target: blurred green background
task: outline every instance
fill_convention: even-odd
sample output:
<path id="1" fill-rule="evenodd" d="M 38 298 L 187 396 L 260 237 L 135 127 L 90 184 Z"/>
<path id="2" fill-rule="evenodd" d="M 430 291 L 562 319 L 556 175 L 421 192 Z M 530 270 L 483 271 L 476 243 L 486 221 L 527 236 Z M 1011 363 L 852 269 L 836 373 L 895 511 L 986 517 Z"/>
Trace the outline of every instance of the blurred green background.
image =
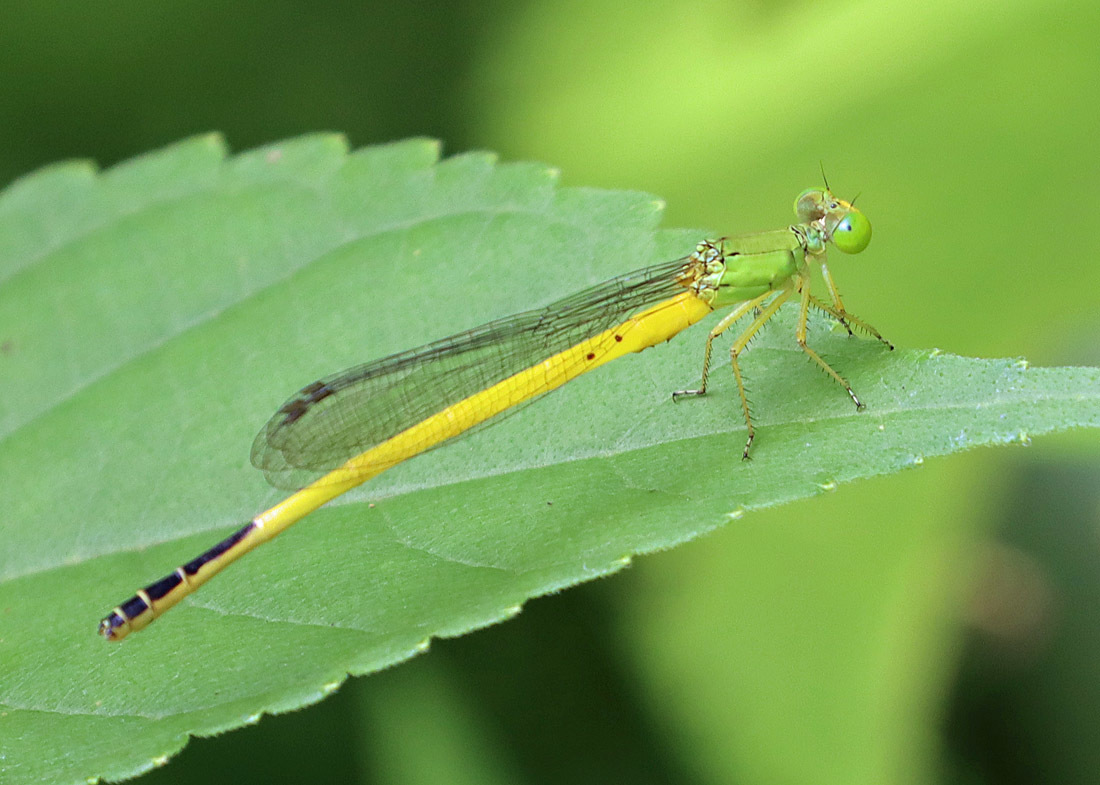
<path id="1" fill-rule="evenodd" d="M 238 150 L 312 130 L 344 131 L 355 147 L 417 134 L 439 137 L 449 152 L 490 148 L 507 160 L 534 159 L 562 168 L 564 184 L 645 190 L 668 200 L 666 224 L 733 233 L 786 224 L 795 193 L 819 182 L 819 163 L 840 195 L 854 195 L 876 226 L 869 252 L 833 265 L 847 303 L 898 344 L 986 357 L 1023 355 L 1038 365 L 1099 363 L 1100 215 L 1100 4 L 1043 0 L 887 2 L 530 0 L 305 4 L 276 0 L 88 4 L 6 0 L 0 7 L 0 183 L 62 157 L 92 157 L 104 166 L 195 133 L 219 129 Z M 983 450 L 746 518 L 676 551 L 640 560 L 626 575 L 532 602 L 517 620 L 458 640 L 437 642 L 427 656 L 371 678 L 356 679 L 321 705 L 190 747 L 148 782 L 243 780 L 405 782 L 959 783 L 1096 782 L 1100 768 L 1100 454 L 1095 434 L 1070 434 L 1023 449 Z"/>

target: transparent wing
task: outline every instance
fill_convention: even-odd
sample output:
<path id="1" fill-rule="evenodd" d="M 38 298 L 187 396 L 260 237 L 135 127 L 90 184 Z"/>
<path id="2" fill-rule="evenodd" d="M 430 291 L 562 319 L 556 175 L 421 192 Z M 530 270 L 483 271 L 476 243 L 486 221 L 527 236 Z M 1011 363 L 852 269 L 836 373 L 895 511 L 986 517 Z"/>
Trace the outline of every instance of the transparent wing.
<path id="1" fill-rule="evenodd" d="M 345 462 L 444 409 L 623 321 L 633 314 L 682 292 L 690 281 L 690 256 L 622 275 L 539 309 L 510 316 L 429 344 L 346 370 L 304 387 L 281 406 L 254 439 L 250 460 L 274 487 L 296 489 L 341 466 Z"/>

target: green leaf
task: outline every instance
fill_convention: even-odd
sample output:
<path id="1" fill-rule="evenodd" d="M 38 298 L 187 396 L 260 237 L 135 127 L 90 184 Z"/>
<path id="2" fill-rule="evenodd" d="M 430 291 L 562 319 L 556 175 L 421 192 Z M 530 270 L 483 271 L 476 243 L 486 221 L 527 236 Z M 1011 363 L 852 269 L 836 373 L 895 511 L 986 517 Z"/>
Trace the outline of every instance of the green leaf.
<path id="1" fill-rule="evenodd" d="M 516 614 L 527 599 L 619 570 L 634 556 L 682 543 L 755 509 L 809 496 L 856 478 L 888 473 L 976 445 L 1016 442 L 1059 428 L 1100 425 L 1100 372 L 1090 368 L 1035 369 L 1015 360 L 976 360 L 852 340 L 824 319 L 812 322 L 810 341 L 851 382 L 868 407 L 863 413 L 797 349 L 790 308 L 755 342 L 744 363 L 759 429 L 753 462 L 739 460 L 745 432 L 731 377 L 715 372 L 711 396 L 673 404 L 668 393 L 697 380 L 705 327 L 591 374 L 485 432 L 402 465 L 325 508 L 233 568 L 144 632 L 114 647 L 95 635 L 96 622 L 119 600 L 193 556 L 281 497 L 247 464 L 251 436 L 290 392 L 324 374 L 537 305 L 616 274 L 688 252 L 701 233 L 656 230 L 662 204 L 646 194 L 557 188 L 553 171 L 534 164 L 497 164 L 490 154 L 469 154 L 438 161 L 438 145 L 420 139 L 348 153 L 341 137 L 312 135 L 226 159 L 222 140 L 208 135 L 97 174 L 85 164 L 65 164 L 28 176 L 0 194 L 0 539 L 0 770 L 6 783 L 131 776 L 177 752 L 191 735 L 209 735 L 319 700 L 350 675 L 373 672 L 424 651 L 433 637 L 459 635 Z M 849 304 L 870 322 L 888 303 Z M 776 227 L 790 221 L 784 204 L 775 210 Z"/>

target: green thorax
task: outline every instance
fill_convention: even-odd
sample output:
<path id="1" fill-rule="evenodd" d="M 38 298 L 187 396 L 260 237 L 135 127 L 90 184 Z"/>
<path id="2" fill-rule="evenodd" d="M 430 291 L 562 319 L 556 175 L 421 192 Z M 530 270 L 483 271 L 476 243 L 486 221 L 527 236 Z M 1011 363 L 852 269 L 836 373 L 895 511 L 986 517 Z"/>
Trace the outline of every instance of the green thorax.
<path id="1" fill-rule="evenodd" d="M 706 271 L 697 284 L 697 292 L 715 308 L 720 308 L 755 298 L 767 292 L 779 289 L 804 267 L 807 250 L 805 228 L 800 225 L 785 229 L 738 236 L 701 244 L 695 255 L 698 260 L 706 264 Z"/>

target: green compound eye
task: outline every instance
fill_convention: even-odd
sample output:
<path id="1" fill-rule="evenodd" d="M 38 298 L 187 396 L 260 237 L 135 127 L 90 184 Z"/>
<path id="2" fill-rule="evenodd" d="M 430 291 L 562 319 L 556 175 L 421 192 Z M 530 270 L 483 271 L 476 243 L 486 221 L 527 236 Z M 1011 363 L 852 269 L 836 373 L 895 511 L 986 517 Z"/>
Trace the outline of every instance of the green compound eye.
<path id="1" fill-rule="evenodd" d="M 872 231 L 869 220 L 858 210 L 852 210 L 836 226 L 832 235 L 833 242 L 840 251 L 849 254 L 854 254 L 863 251 L 868 245 L 871 239 Z"/>

